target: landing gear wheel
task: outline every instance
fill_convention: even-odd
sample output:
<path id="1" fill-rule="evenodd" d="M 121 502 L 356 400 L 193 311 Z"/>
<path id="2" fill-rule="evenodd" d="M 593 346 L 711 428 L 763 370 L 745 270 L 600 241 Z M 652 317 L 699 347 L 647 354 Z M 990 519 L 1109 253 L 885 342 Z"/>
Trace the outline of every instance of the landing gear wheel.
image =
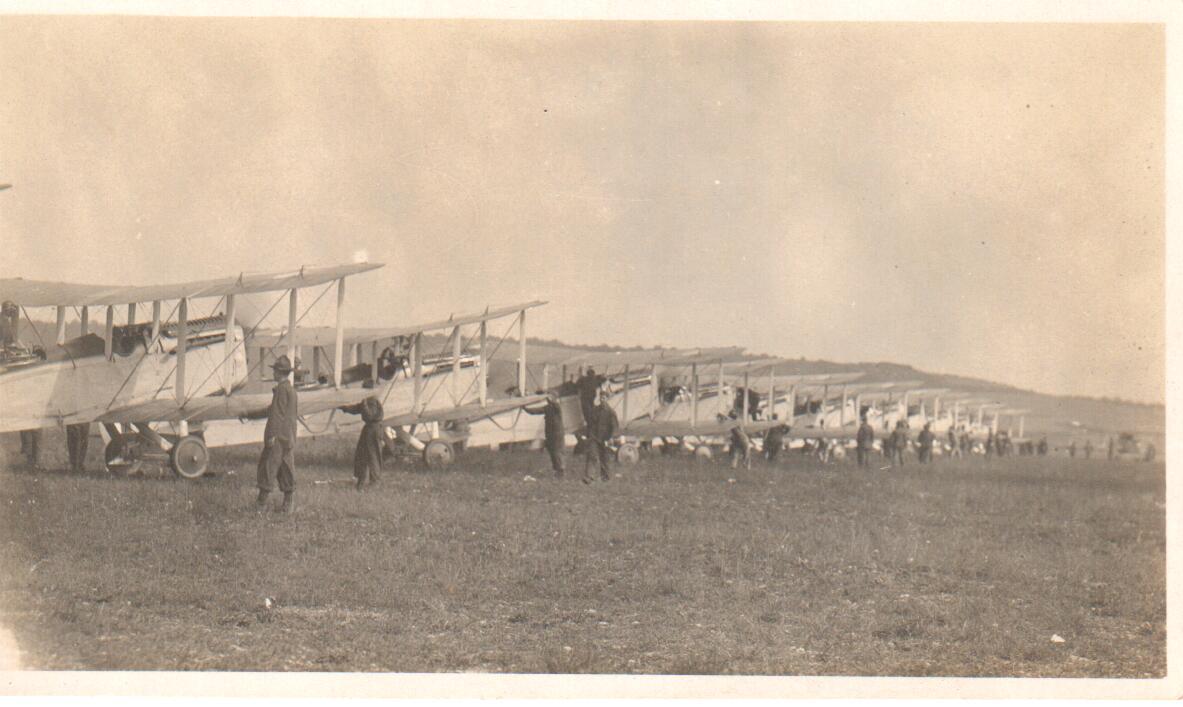
<path id="1" fill-rule="evenodd" d="M 703 461 L 710 461 L 713 457 L 713 453 L 710 447 L 704 443 L 699 445 L 694 448 L 694 456 L 696 460 Z"/>
<path id="2" fill-rule="evenodd" d="M 446 468 L 455 460 L 455 452 L 453 446 L 449 443 L 445 441 L 436 439 L 429 442 L 424 449 L 423 454 L 423 458 L 428 468 L 433 470 Z"/>
<path id="3" fill-rule="evenodd" d="M 130 475 L 138 472 L 143 462 L 138 457 L 137 450 L 123 434 L 111 437 L 104 450 L 104 465 L 106 470 L 113 475 L 122 476 Z"/>
<path id="4" fill-rule="evenodd" d="M 197 479 L 205 473 L 208 466 L 209 458 L 208 448 L 202 439 L 194 435 L 190 435 L 180 439 L 173 447 L 170 453 L 170 464 L 174 473 L 185 479 Z"/>
<path id="5" fill-rule="evenodd" d="M 627 442 L 620 445 L 616 453 L 617 462 L 622 465 L 635 465 L 639 460 L 639 451 L 637 446 Z"/>

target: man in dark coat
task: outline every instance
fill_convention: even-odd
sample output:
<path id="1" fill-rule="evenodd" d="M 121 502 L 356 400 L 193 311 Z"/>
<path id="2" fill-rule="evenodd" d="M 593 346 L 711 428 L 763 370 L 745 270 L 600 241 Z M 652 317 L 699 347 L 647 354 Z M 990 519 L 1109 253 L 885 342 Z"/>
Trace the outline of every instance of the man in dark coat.
<path id="1" fill-rule="evenodd" d="M 597 374 L 594 368 L 589 367 L 583 376 L 579 378 L 576 384 L 579 394 L 581 410 L 585 423 L 590 426 L 593 413 L 596 403 L 597 395 L 606 380 L 602 375 Z"/>
<path id="2" fill-rule="evenodd" d="M 619 433 L 619 423 L 616 414 L 606 402 L 603 395 L 600 395 L 597 403 L 592 409 L 587 428 L 586 457 L 583 482 L 589 485 L 593 480 L 591 473 L 592 464 L 598 464 L 601 480 L 609 481 L 609 466 L 611 454 L 607 444 Z"/>
<path id="3" fill-rule="evenodd" d="M 856 447 L 857 465 L 861 467 L 869 465 L 869 458 L 875 437 L 873 428 L 868 422 L 864 414 L 860 425 L 856 433 Z"/>
<path id="4" fill-rule="evenodd" d="M 294 469 L 294 454 L 297 431 L 297 394 L 289 378 L 293 368 L 287 355 L 281 355 L 272 366 L 277 384 L 273 389 L 273 399 L 268 409 L 263 413 L 267 418 L 264 436 L 264 448 L 258 464 L 257 481 L 259 492 L 256 502 L 257 509 L 265 508 L 267 498 L 272 489 L 272 478 L 275 478 L 284 497 L 282 509 L 283 513 L 292 513 L 294 509 L 294 492 L 295 488 Z"/>
<path id="5" fill-rule="evenodd" d="M 556 478 L 562 478 L 564 471 L 564 461 L 563 456 L 565 445 L 565 429 L 561 409 L 558 403 L 558 397 L 556 393 L 552 392 L 547 395 L 546 403 L 540 408 L 523 408 L 528 415 L 544 415 L 544 445 L 549 455 L 554 473 Z"/>
<path id="6" fill-rule="evenodd" d="M 918 436 L 918 452 L 919 462 L 923 464 L 931 463 L 935 436 L 931 430 L 930 423 L 926 423 Z"/>
<path id="7" fill-rule="evenodd" d="M 771 428 L 765 433 L 764 446 L 764 451 L 766 458 L 769 462 L 775 463 L 784 445 L 784 439 L 789 430 L 789 425 L 781 424 Z"/>
<path id="8" fill-rule="evenodd" d="M 361 416 L 364 423 L 355 451 L 354 462 L 354 474 L 356 481 L 356 488 L 359 492 L 366 486 L 370 486 L 378 482 L 382 470 L 383 454 L 383 427 L 384 411 L 381 402 L 373 395 L 357 404 L 339 408 L 344 412 Z"/>
<path id="9" fill-rule="evenodd" d="M 891 436 L 891 456 L 890 458 L 892 466 L 898 465 L 903 466 L 905 463 L 904 454 L 908 444 L 908 438 L 907 427 L 905 421 L 899 420 Z"/>

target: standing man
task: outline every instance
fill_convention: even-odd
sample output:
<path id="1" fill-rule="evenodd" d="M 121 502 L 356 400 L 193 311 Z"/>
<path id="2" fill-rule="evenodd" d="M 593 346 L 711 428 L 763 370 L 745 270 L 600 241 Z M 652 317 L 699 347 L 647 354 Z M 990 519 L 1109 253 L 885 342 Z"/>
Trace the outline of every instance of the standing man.
<path id="1" fill-rule="evenodd" d="M 742 460 L 746 469 L 750 470 L 751 466 L 751 439 L 744 430 L 741 423 L 736 423 L 732 428 L 730 432 L 730 443 L 729 448 L 730 465 L 732 469 L 738 468 L 738 464 Z"/>
<path id="2" fill-rule="evenodd" d="M 1107 457 L 1109 461 L 1113 461 L 1115 454 L 1115 442 L 1113 436 L 1109 436 L 1108 441 L 1108 448 Z"/>
<path id="3" fill-rule="evenodd" d="M 523 408 L 528 415 L 544 415 L 544 445 L 550 458 L 555 478 L 562 478 L 564 473 L 565 428 L 557 393 L 553 391 L 547 394 L 547 399 L 542 408 Z M 539 389 L 538 394 L 545 392 Z"/>
<path id="4" fill-rule="evenodd" d="M 874 438 L 874 434 L 873 427 L 869 424 L 864 414 L 856 434 L 856 448 L 857 462 L 858 466 L 863 467 L 868 466 L 870 452 L 873 446 Z"/>
<path id="5" fill-rule="evenodd" d="M 767 460 L 771 463 L 775 463 L 784 445 L 784 439 L 789 429 L 789 425 L 781 424 L 771 428 L 766 432 L 764 442 L 764 452 Z M 774 414 L 773 419 L 777 419 Z"/>
<path id="6" fill-rule="evenodd" d="M 587 427 L 586 458 L 583 479 L 584 484 L 592 483 L 591 469 L 593 464 L 598 464 L 601 480 L 607 482 L 609 478 L 610 451 L 607 444 L 617 435 L 619 428 L 618 418 L 605 399 L 605 395 L 601 393 L 597 398 L 597 402 L 592 408 Z"/>
<path id="7" fill-rule="evenodd" d="M 899 419 L 891 436 L 891 453 L 890 460 L 892 466 L 897 466 L 897 460 L 900 467 L 905 464 L 904 453 L 909 441 L 905 421 Z"/>
<path id="8" fill-rule="evenodd" d="M 1094 447 L 1090 439 L 1085 442 L 1084 448 L 1084 454 L 1086 459 L 1091 459 L 1091 456 L 1094 450 Z"/>
<path id="9" fill-rule="evenodd" d="M 280 355 L 272 366 L 277 384 L 273 389 L 273 398 L 271 404 L 263 413 L 250 415 L 254 419 L 268 417 L 264 435 L 264 448 L 258 464 L 257 483 L 259 491 L 256 503 L 257 510 L 266 508 L 266 500 L 272 489 L 272 477 L 275 477 L 284 496 L 282 508 L 283 513 L 292 513 L 294 509 L 294 454 L 297 419 L 297 394 L 289 378 L 293 368 L 287 355 Z"/>
<path id="10" fill-rule="evenodd" d="M 992 456 L 995 450 L 995 441 L 993 431 L 992 429 L 988 431 L 985 447 L 985 456 L 988 460 Z"/>
<path id="11" fill-rule="evenodd" d="M 376 484 L 380 478 L 383 462 L 383 427 L 384 411 L 381 402 L 373 395 L 357 404 L 340 408 L 343 412 L 361 415 L 364 424 L 355 449 L 354 464 L 354 474 L 356 481 L 356 489 L 361 492 L 364 487 Z"/>
<path id="12" fill-rule="evenodd" d="M 581 410 L 586 425 L 590 427 L 593 414 L 596 404 L 597 395 L 601 387 L 605 382 L 605 378 L 595 372 L 594 368 L 589 367 L 583 376 L 579 378 L 576 384 L 579 394 Z"/>
<path id="13" fill-rule="evenodd" d="M 951 425 L 947 432 L 947 442 L 949 449 L 950 459 L 955 458 L 953 457 L 961 458 L 962 454 L 958 442 L 957 436 L 954 429 Z"/>
<path id="14" fill-rule="evenodd" d="M 930 423 L 925 423 L 921 431 L 918 436 L 919 455 L 919 463 L 924 464 L 931 463 L 935 436 L 931 430 Z"/>
<path id="15" fill-rule="evenodd" d="M 1068 446 L 1068 451 L 1070 458 L 1075 458 L 1076 454 L 1076 444 L 1075 440 L 1071 440 Z"/>

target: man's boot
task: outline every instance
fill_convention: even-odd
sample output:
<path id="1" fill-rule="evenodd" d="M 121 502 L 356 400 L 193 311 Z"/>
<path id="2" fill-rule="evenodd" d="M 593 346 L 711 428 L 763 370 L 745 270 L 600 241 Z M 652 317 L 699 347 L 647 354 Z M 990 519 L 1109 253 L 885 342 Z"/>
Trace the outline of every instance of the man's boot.
<path id="1" fill-rule="evenodd" d="M 290 514 L 294 512 L 295 509 L 294 504 L 294 492 L 285 492 L 284 495 L 281 511 L 286 514 Z"/>
<path id="2" fill-rule="evenodd" d="M 255 504 L 256 511 L 265 511 L 267 499 L 269 495 L 269 491 L 260 488 Z"/>

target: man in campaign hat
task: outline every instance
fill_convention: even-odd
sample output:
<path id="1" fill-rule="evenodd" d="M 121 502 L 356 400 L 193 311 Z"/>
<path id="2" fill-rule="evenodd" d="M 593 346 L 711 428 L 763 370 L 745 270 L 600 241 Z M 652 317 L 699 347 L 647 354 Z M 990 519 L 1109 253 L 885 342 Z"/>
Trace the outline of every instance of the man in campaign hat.
<path id="1" fill-rule="evenodd" d="M 297 419 L 297 394 L 290 380 L 290 375 L 293 369 L 290 359 L 285 355 L 280 355 L 272 366 L 277 384 L 273 389 L 273 399 L 266 412 L 267 420 L 264 435 L 264 448 L 258 464 L 257 483 L 259 491 L 256 503 L 257 508 L 261 510 L 266 507 L 267 498 L 272 489 L 272 477 L 276 479 L 284 497 L 282 509 L 286 514 L 294 511 L 294 453 Z"/>

